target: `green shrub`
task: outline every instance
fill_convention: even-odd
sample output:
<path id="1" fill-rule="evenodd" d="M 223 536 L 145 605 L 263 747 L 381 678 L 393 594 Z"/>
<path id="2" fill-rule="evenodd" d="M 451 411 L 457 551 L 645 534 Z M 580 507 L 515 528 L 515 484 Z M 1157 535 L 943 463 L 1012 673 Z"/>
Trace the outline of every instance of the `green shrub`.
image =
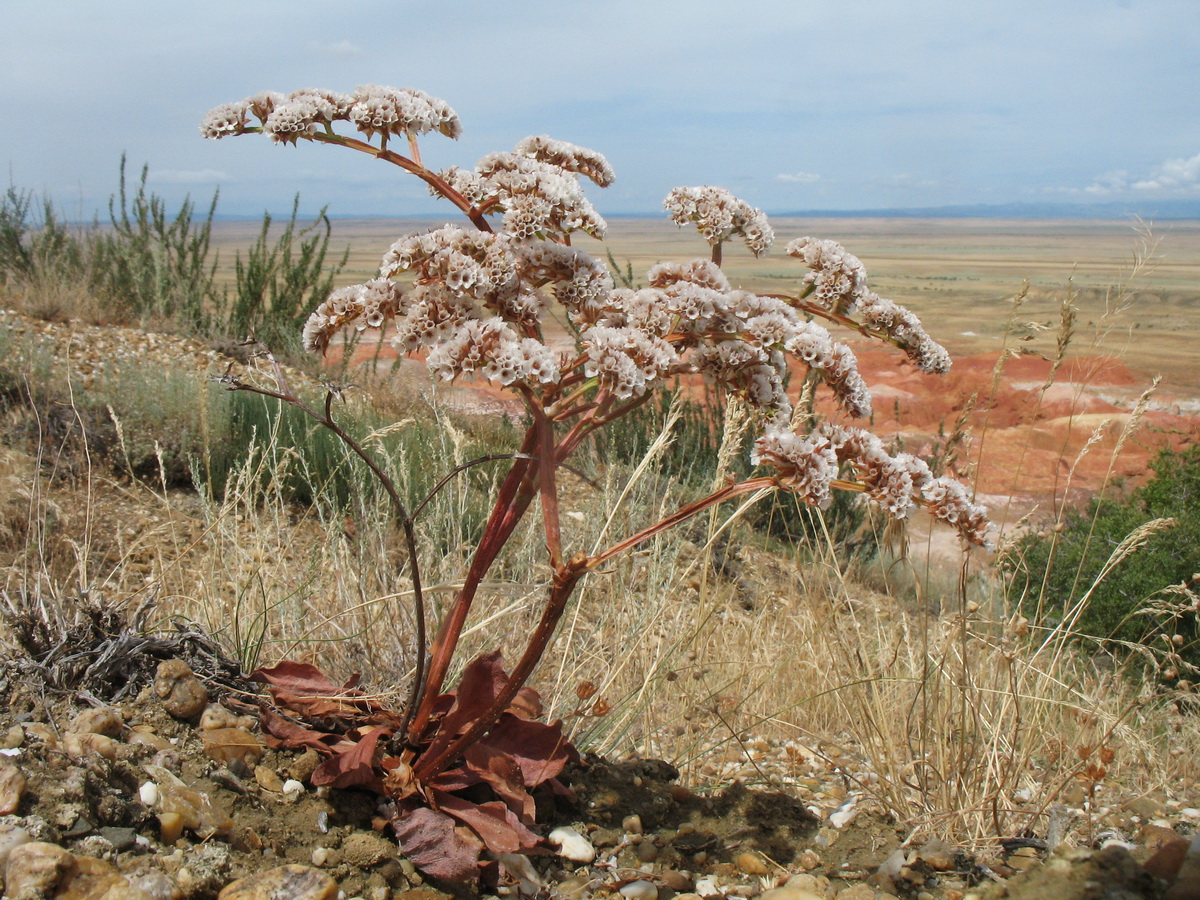
<path id="1" fill-rule="evenodd" d="M 1184 636 L 1185 659 L 1200 663 L 1200 648 L 1195 647 L 1197 624 L 1195 612 L 1176 615 L 1164 609 L 1158 616 L 1140 613 L 1168 586 L 1190 582 L 1200 569 L 1200 447 L 1192 446 L 1180 451 L 1163 449 L 1150 465 L 1154 474 L 1146 484 L 1119 498 L 1093 498 L 1084 510 L 1068 511 L 1059 528 L 1051 527 L 1025 535 L 1008 567 L 1011 585 L 1019 592 L 1026 615 L 1040 614 L 1061 620 L 1085 595 L 1088 599 L 1073 627 L 1077 632 L 1107 641 L 1146 642 L 1160 634 Z M 1176 526 L 1158 531 L 1143 546 L 1100 577 L 1113 553 L 1134 530 L 1153 519 L 1175 518 Z"/>

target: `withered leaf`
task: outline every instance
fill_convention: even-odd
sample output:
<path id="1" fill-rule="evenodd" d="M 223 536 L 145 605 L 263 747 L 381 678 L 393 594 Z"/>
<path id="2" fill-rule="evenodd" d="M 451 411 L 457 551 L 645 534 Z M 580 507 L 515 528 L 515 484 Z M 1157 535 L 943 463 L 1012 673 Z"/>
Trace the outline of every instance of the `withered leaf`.
<path id="1" fill-rule="evenodd" d="M 259 711 L 259 720 L 264 732 L 264 742 L 273 749 L 297 749 L 310 747 L 324 754 L 333 753 L 333 746 L 342 740 L 341 736 L 306 728 L 290 721 L 264 705 Z"/>
<path id="2" fill-rule="evenodd" d="M 454 704 L 439 723 L 436 735 L 425 753 L 431 756 L 439 755 L 452 741 L 455 737 L 485 713 L 507 683 L 507 677 L 502 667 L 500 651 L 479 655 L 467 665 L 459 684 L 454 692 Z"/>
<path id="3" fill-rule="evenodd" d="M 454 819 L 445 814 L 411 802 L 401 805 L 391 820 L 393 831 L 405 856 L 427 875 L 452 881 L 474 881 L 479 876 L 478 862 L 483 843 L 466 829 L 456 828 Z"/>
<path id="4" fill-rule="evenodd" d="M 361 786 L 383 793 L 383 785 L 375 768 L 375 756 L 378 740 L 389 732 L 388 728 L 380 726 L 370 730 L 348 750 L 338 753 L 321 763 L 313 772 L 310 778 L 310 783 L 315 786 L 327 785 L 338 788 Z"/>
<path id="5" fill-rule="evenodd" d="M 578 753 L 562 732 L 561 722 L 545 723 L 527 720 L 506 713 L 481 742 L 513 759 L 520 768 L 525 787 L 534 787 L 560 774 L 567 763 L 579 759 Z"/>
<path id="6" fill-rule="evenodd" d="M 540 849 L 542 845 L 540 838 L 522 824 L 508 807 L 497 801 L 476 804 L 456 796 L 438 791 L 431 791 L 435 803 L 438 809 L 460 820 L 479 836 L 489 850 L 495 853 L 514 853 Z"/>
<path id="7" fill-rule="evenodd" d="M 518 817 L 525 824 L 533 824 L 535 815 L 535 801 L 525 789 L 522 770 L 512 757 L 486 742 L 480 742 L 468 748 L 464 754 L 466 765 L 491 787 L 496 794 Z"/>

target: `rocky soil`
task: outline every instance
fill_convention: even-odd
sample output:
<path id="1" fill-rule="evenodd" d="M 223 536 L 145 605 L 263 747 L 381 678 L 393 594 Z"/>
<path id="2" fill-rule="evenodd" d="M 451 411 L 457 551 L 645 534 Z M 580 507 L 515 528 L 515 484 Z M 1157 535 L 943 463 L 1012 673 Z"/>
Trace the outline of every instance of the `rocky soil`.
<path id="1" fill-rule="evenodd" d="M 907 828 L 887 816 L 863 789 L 870 777 L 857 762 L 820 749 L 753 741 L 728 759 L 732 768 L 769 774 L 777 790 L 751 790 L 735 779 L 713 795 L 696 794 L 663 761 L 585 759 L 562 778 L 569 792 L 539 798 L 539 820 L 547 839 L 543 856 L 501 855 L 473 885 L 432 883 L 401 855 L 387 828 L 388 810 L 376 794 L 309 785 L 318 755 L 271 750 L 248 711 L 253 685 L 242 682 L 193 634 L 175 645 L 204 677 L 179 658 L 158 659 L 171 649 L 166 642 L 142 649 L 146 656 L 110 702 L 90 690 L 52 690 L 30 658 L 6 658 L 0 690 L 0 864 L 7 898 L 155 898 L 347 898 L 424 900 L 481 895 L 642 900 L 759 897 L 771 900 L 910 898 L 1135 898 L 1200 896 L 1195 893 L 1166 893 L 1167 879 L 1200 866 L 1189 845 L 1200 811 L 1150 797 L 1105 811 L 1063 808 L 1060 819 L 1091 814 L 1094 847 L 1064 845 L 1049 853 L 1054 836 L 1022 836 L 973 852 L 935 840 L 905 843 Z"/>

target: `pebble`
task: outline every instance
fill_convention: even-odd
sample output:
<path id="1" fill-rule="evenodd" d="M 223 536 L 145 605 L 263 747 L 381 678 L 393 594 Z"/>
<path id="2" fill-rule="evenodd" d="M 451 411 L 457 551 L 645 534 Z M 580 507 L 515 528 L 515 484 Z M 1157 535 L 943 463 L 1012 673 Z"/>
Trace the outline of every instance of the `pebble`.
<path id="1" fill-rule="evenodd" d="M 320 755 L 314 750 L 308 747 L 301 755 L 292 760 L 287 770 L 287 774 L 293 779 L 302 782 L 308 779 L 321 761 Z"/>
<path id="2" fill-rule="evenodd" d="M 219 892 L 218 900 L 277 900 L 282 897 L 291 900 L 337 900 L 339 887 L 331 877 L 315 868 L 293 864 L 279 867 L 234 881 Z"/>
<path id="3" fill-rule="evenodd" d="M 119 710 L 112 707 L 99 707 L 84 710 L 76 716 L 68 730 L 76 734 L 98 734 L 113 738 L 118 737 L 124 725 L 123 718 Z"/>
<path id="4" fill-rule="evenodd" d="M 243 727 L 222 727 L 202 731 L 205 754 L 214 760 L 232 766 L 239 766 L 249 771 L 261 760 L 265 752 L 264 747 L 255 735 Z"/>
<path id="5" fill-rule="evenodd" d="M 653 841 L 645 840 L 638 844 L 636 851 L 636 855 L 640 863 L 654 863 L 658 858 L 660 851 L 658 847 Z"/>
<path id="6" fill-rule="evenodd" d="M 623 818 L 622 823 L 622 829 L 629 834 L 643 834 L 643 824 L 640 815 L 634 814 Z"/>
<path id="7" fill-rule="evenodd" d="M 793 887 L 787 885 L 764 891 L 757 900 L 825 900 L 825 893 L 816 893 L 805 888 Z"/>
<path id="8" fill-rule="evenodd" d="M 163 843 L 171 844 L 177 840 L 182 829 L 189 829 L 204 841 L 215 835 L 225 835 L 233 828 L 233 821 L 228 815 L 216 807 L 208 795 L 200 791 L 183 786 L 166 784 L 158 786 L 159 797 L 156 811 L 159 817 Z"/>
<path id="9" fill-rule="evenodd" d="M 749 852 L 744 852 L 736 856 L 734 862 L 739 871 L 746 875 L 761 876 L 767 875 L 769 870 L 764 861 L 756 854 Z"/>
<path id="10" fill-rule="evenodd" d="M 357 831 L 352 833 L 343 840 L 341 847 L 342 858 L 348 863 L 362 869 L 369 868 L 398 855 L 398 848 L 395 844 L 372 833 L 361 831 Z"/>
<path id="11" fill-rule="evenodd" d="M 936 871 L 948 871 L 954 869 L 954 849 L 942 839 L 932 838 L 923 845 L 918 851 L 918 857 L 926 863 L 932 869 Z"/>
<path id="12" fill-rule="evenodd" d="M 203 713 L 208 701 L 207 690 L 184 661 L 176 659 L 162 661 L 157 668 L 153 687 L 163 706 L 170 715 L 182 720 L 193 721 Z"/>
<path id="13" fill-rule="evenodd" d="M 567 827 L 559 827 L 551 831 L 548 837 L 550 843 L 557 846 L 559 855 L 569 860 L 585 864 L 589 864 L 596 859 L 596 850 L 590 841 L 573 828 Z"/>
<path id="14" fill-rule="evenodd" d="M 0 757 L 0 816 L 14 815 L 17 811 L 26 786 L 26 779 L 20 768 L 15 764 Z"/>
<path id="15" fill-rule="evenodd" d="M 212 703 L 205 707 L 200 719 L 198 727 L 201 731 L 206 731 L 224 728 L 252 728 L 255 723 L 254 717 L 240 716 L 236 714 L 217 703 Z"/>
<path id="16" fill-rule="evenodd" d="M 254 767 L 254 775 L 256 783 L 264 790 L 274 793 L 282 793 L 283 789 L 283 781 L 275 771 L 266 766 L 258 765 Z"/>
<path id="17" fill-rule="evenodd" d="M 135 730 L 129 736 L 127 743 L 134 746 L 145 746 L 157 751 L 168 750 L 171 746 L 170 741 L 154 732 Z"/>
<path id="18" fill-rule="evenodd" d="M 73 867 L 74 859 L 73 854 L 58 845 L 45 842 L 29 842 L 16 847 L 10 852 L 5 869 L 5 897 L 9 900 L 37 900 L 53 896 L 57 887 Z"/>
<path id="19" fill-rule="evenodd" d="M 304 786 L 301 782 L 294 779 L 289 779 L 283 783 L 281 792 L 286 795 L 298 795 L 304 791 Z"/>
<path id="20" fill-rule="evenodd" d="M 11 852 L 17 847 L 32 841 L 32 837 L 26 829 L 10 824 L 0 823 L 0 873 L 2 873 Z"/>
<path id="21" fill-rule="evenodd" d="M 9 750 L 13 750 L 22 746 L 25 737 L 24 730 L 21 725 L 17 724 L 10 727 L 5 733 L 3 738 L 0 738 L 0 749 Z"/>
<path id="22" fill-rule="evenodd" d="M 80 761 L 92 757 L 99 756 L 111 761 L 116 760 L 120 743 L 112 737 L 96 733 L 79 733 L 69 732 L 63 736 L 62 745 L 64 750 L 73 760 Z"/>
<path id="23" fill-rule="evenodd" d="M 658 896 L 658 888 L 654 883 L 644 880 L 638 880 L 628 883 L 620 888 L 620 894 L 627 900 L 657 900 Z"/>

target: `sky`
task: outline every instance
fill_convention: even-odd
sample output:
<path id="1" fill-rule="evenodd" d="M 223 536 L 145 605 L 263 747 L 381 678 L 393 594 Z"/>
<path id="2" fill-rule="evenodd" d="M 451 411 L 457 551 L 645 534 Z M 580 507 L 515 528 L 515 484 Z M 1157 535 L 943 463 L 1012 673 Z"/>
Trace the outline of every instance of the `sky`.
<path id="1" fill-rule="evenodd" d="M 67 215 L 89 219 L 115 191 L 122 153 L 134 174 L 147 164 L 151 188 L 172 204 L 190 196 L 206 204 L 218 187 L 222 215 L 286 214 L 297 191 L 306 212 L 327 205 L 334 216 L 450 214 L 412 176 L 360 154 L 323 145 L 279 146 L 259 134 L 205 141 L 197 128 L 208 108 L 268 89 L 285 92 L 312 87 L 348 92 L 363 83 L 420 88 L 451 103 L 464 125 L 460 141 L 429 135 L 422 142 L 423 161 L 436 168 L 465 165 L 532 134 L 545 134 L 603 152 L 618 173 L 614 186 L 588 192 L 601 214 L 655 214 L 674 185 L 718 184 L 768 212 L 926 207 L 954 204 L 1138 202 L 1200 198 L 1200 4 L 1195 0 L 514 0 L 197 0 L 193 3 L 135 0 L 1 0 L 0 106 L 6 123 L 4 147 L 10 185 L 49 194 Z"/>

